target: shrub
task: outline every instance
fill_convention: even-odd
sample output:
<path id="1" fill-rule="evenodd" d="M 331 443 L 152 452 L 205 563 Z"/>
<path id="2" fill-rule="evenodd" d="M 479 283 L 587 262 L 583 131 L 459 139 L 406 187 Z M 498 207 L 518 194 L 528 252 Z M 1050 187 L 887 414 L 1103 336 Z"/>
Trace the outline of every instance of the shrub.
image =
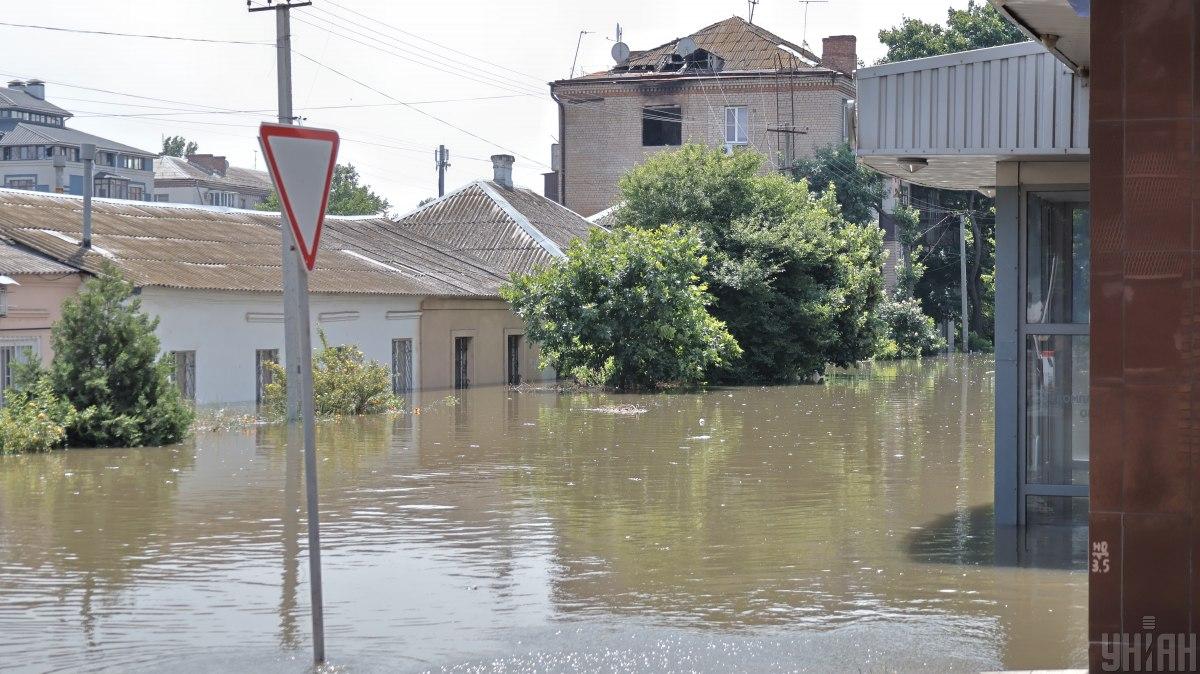
<path id="1" fill-rule="evenodd" d="M 403 401 L 392 393 L 390 372 L 383 364 L 367 360 L 361 350 L 351 345 L 330 346 L 323 330 L 318 333 L 322 348 L 314 353 L 313 366 L 314 410 L 317 417 L 371 414 L 397 410 L 403 406 Z M 287 373 L 282 365 L 270 363 L 274 378 L 265 388 L 265 407 L 273 418 L 281 419 L 286 416 L 287 396 Z"/>
<path id="2" fill-rule="evenodd" d="M 11 389 L 6 392 L 6 406 L 0 410 L 0 454 L 47 451 L 64 446 L 67 439 L 67 427 L 74 423 L 79 414 L 68 401 L 55 393 L 48 378 L 43 377 L 30 387 L 23 390 Z"/>
<path id="3" fill-rule="evenodd" d="M 697 229 L 709 264 L 698 276 L 715 297 L 711 314 L 726 324 L 745 354 L 735 361 L 714 363 L 714 376 L 729 382 L 793 382 L 824 371 L 826 364 L 848 365 L 872 356 L 879 331 L 873 315 L 882 298 L 882 243 L 877 226 L 846 223 L 832 188 L 817 198 L 806 183 L 775 173 L 760 173 L 765 157 L 752 151 L 736 152 L 730 155 L 698 145 L 689 145 L 677 151 L 658 153 L 620 179 L 623 204 L 617 214 L 620 224 L 649 230 L 673 222 Z"/>
<path id="4" fill-rule="evenodd" d="M 85 283 L 79 293 L 64 302 L 61 319 L 52 328 L 53 359 L 46 374 L 34 372 L 25 379 L 46 377 L 52 391 L 80 412 L 65 423 L 68 444 L 76 446 L 140 446 L 169 444 L 181 440 L 190 428 L 194 411 L 183 401 L 171 378 L 171 358 L 159 355 L 160 343 L 155 333 L 158 321 L 140 311 L 140 302 L 133 294 L 133 288 L 112 265 L 106 265 L 99 274 Z"/>
<path id="5" fill-rule="evenodd" d="M 698 233 L 669 225 L 654 229 L 618 228 L 609 233 L 594 229 L 586 240 L 572 242 L 564 260 L 526 275 L 516 275 L 500 292 L 525 322 L 528 336 L 540 345 L 542 366 L 550 365 L 584 384 L 600 384 L 622 389 L 643 389 L 666 385 L 689 385 L 702 382 L 707 371 L 741 352 L 725 325 L 705 310 L 712 300 L 700 278 L 706 263 Z"/>
<path id="6" fill-rule="evenodd" d="M 880 319 L 884 326 L 884 334 L 876 351 L 876 359 L 888 359 L 916 358 L 936 353 L 945 348 L 945 343 L 938 333 L 934 319 L 924 313 L 918 300 L 910 297 L 898 297 L 887 301 L 879 308 Z"/>

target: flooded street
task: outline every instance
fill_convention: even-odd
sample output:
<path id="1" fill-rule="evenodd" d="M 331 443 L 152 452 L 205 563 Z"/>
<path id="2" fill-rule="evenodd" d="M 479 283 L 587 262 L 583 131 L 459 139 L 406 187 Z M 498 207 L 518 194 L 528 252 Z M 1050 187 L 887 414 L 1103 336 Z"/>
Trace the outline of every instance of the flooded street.
<path id="1" fill-rule="evenodd" d="M 968 671 L 1086 666 L 1087 576 L 1083 569 L 1083 530 L 1057 529 L 995 533 L 991 524 L 993 400 L 991 357 L 876 365 L 818 386 L 720 389 L 676 396 L 592 395 L 476 388 L 447 403 L 425 395 L 420 414 L 342 421 L 318 426 L 328 655 L 337 671 L 494 671 L 655 670 Z M 0 459 L 0 670 L 305 671 L 311 651 L 300 460 L 286 455 L 282 428 L 203 433 L 176 448 L 79 451 Z M 615 405 L 640 405 L 642 414 L 613 414 Z"/>

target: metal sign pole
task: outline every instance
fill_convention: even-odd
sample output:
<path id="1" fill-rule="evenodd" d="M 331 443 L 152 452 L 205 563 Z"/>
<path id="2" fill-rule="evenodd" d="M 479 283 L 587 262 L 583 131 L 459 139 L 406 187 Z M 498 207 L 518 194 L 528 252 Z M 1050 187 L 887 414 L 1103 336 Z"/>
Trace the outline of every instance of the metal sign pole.
<path id="1" fill-rule="evenodd" d="M 325 661 L 322 578 L 321 573 L 318 496 L 317 487 L 310 322 L 307 272 L 300 258 L 300 253 L 285 209 L 281 209 L 281 220 L 285 346 L 285 363 L 288 371 L 287 392 L 288 451 L 293 453 L 303 442 L 311 602 L 314 662 L 320 664 Z M 293 124 L 291 69 L 290 8 L 312 3 L 281 3 L 274 6 L 251 8 L 250 12 L 272 9 L 276 13 L 277 37 L 278 115 L 280 124 Z M 302 422 L 302 438 L 297 438 L 297 420 Z"/>

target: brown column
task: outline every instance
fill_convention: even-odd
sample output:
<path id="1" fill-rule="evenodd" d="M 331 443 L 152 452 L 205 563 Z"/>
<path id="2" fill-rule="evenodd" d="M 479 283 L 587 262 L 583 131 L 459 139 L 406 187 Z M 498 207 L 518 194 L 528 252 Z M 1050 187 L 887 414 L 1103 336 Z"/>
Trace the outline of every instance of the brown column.
<path id="1" fill-rule="evenodd" d="M 1191 634 L 1199 629 L 1196 574 L 1200 569 L 1200 488 L 1194 488 L 1200 469 L 1200 443 L 1191 429 L 1197 403 L 1193 277 L 1200 250 L 1196 204 L 1196 32 L 1199 15 L 1195 0 L 1092 0 L 1091 169 L 1092 226 L 1090 611 L 1089 628 L 1091 670 L 1106 671 L 1102 642 L 1106 634 L 1142 635 Z M 1156 659 L 1147 670 L 1144 657 L 1139 671 L 1168 671 Z"/>

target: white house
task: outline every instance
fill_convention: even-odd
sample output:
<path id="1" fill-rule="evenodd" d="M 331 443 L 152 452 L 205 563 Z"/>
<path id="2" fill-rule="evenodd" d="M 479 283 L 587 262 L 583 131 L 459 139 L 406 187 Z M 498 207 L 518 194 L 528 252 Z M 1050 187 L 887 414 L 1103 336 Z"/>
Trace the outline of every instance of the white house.
<path id="1" fill-rule="evenodd" d="M 83 193 L 83 165 L 78 158 L 81 144 L 93 144 L 97 148 L 94 181 L 94 196 L 140 200 L 151 200 L 154 190 L 153 153 L 67 127 L 66 121 L 72 113 L 45 100 L 45 83 L 39 80 L 13 80 L 0 91 L 0 186 L 7 188 L 76 194 Z"/>
<path id="2" fill-rule="evenodd" d="M 154 160 L 155 201 L 163 202 L 243 208 L 254 208 L 269 196 L 274 188 L 268 172 L 229 165 L 227 157 L 208 154 L 190 154 L 185 158 L 170 156 L 162 156 Z"/>
<path id="3" fill-rule="evenodd" d="M 176 383 L 199 404 L 255 402 L 269 373 L 262 365 L 283 355 L 279 214 L 211 207 L 95 199 L 93 246 L 81 248 L 81 200 L 73 196 L 0 189 L 0 230 L 14 241 L 85 272 L 98 273 L 107 261 L 116 265 L 138 290 L 143 308 L 160 319 L 158 333 L 164 351 L 176 354 Z M 402 231 L 380 217 L 332 217 L 327 217 L 315 271 L 309 275 L 315 344 L 317 328 L 324 330 L 332 344 L 356 344 L 370 359 L 390 365 L 394 391 L 407 395 L 421 388 L 448 388 L 450 363 L 436 362 L 437 376 L 426 376 L 422 364 L 422 315 L 437 328 L 426 339 L 438 340 L 438 354 L 465 338 L 487 343 L 522 334 L 520 321 L 497 298 L 504 277 L 479 259 L 451 252 L 418 234 Z M 482 359 L 502 360 L 506 355 L 488 351 L 459 364 L 477 384 L 504 384 L 501 370 L 491 376 Z M 535 370 L 536 348 L 518 338 L 511 368 L 535 377 L 553 375 Z"/>

